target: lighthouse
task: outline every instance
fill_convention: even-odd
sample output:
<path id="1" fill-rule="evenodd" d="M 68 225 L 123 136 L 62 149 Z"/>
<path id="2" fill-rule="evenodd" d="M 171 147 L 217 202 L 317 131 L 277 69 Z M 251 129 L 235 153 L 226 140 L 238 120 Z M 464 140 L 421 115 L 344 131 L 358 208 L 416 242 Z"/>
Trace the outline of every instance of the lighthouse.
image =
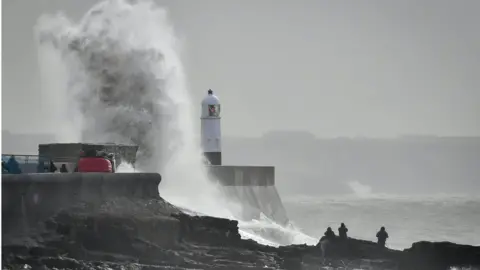
<path id="1" fill-rule="evenodd" d="M 220 112 L 220 102 L 217 96 L 214 95 L 212 90 L 209 88 L 207 96 L 203 99 L 202 103 L 201 120 L 201 143 L 204 155 L 207 161 L 212 165 L 221 165 L 221 128 L 220 119 L 221 121 Z"/>

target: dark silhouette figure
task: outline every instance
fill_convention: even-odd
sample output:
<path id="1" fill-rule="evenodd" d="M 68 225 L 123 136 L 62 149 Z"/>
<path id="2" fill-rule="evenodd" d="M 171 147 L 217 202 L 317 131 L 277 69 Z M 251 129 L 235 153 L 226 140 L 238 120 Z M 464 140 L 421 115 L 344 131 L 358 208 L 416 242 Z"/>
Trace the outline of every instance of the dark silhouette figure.
<path id="1" fill-rule="evenodd" d="M 348 227 L 347 229 L 344 223 L 341 223 L 341 225 L 338 229 L 340 239 L 347 239 L 347 237 Z"/>
<path id="2" fill-rule="evenodd" d="M 385 227 L 381 227 L 380 231 L 377 232 L 376 236 L 378 240 L 378 245 L 382 247 L 385 247 L 386 243 L 386 241 L 389 236 L 385 229 Z"/>
<path id="3" fill-rule="evenodd" d="M 113 153 L 109 153 L 106 155 L 106 159 L 108 159 L 112 165 L 112 172 L 115 173 L 115 158 Z"/>
<path id="4" fill-rule="evenodd" d="M 9 159 L 7 163 L 7 166 L 9 173 L 16 174 L 21 174 L 21 171 L 20 166 L 17 160 L 16 160 L 14 155 L 12 155 Z"/>
<path id="5" fill-rule="evenodd" d="M 7 165 L 4 160 L 3 162 L 2 160 L 2 173 L 9 173 L 9 170 Z"/>
<path id="6" fill-rule="evenodd" d="M 53 173 L 57 171 L 57 168 L 53 162 L 54 161 L 50 161 L 49 170 L 50 173 Z"/>
<path id="7" fill-rule="evenodd" d="M 68 171 L 65 164 L 62 164 L 60 170 L 61 173 L 68 173 Z"/>
<path id="8" fill-rule="evenodd" d="M 324 237 L 325 235 L 326 239 L 332 240 L 335 239 L 336 235 L 335 234 L 331 228 L 332 227 L 328 227 L 325 233 L 324 232 Z"/>

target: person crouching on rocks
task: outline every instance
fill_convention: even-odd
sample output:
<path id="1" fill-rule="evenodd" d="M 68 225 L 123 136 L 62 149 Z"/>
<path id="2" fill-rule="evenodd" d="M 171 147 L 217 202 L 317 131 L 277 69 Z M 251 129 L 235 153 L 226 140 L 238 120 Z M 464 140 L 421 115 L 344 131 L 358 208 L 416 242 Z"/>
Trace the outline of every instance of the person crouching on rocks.
<path id="1" fill-rule="evenodd" d="M 341 225 L 338 229 L 340 239 L 344 240 L 348 239 L 347 238 L 348 227 L 347 229 L 344 223 L 341 223 Z"/>
<path id="2" fill-rule="evenodd" d="M 389 237 L 388 233 L 386 232 L 385 227 L 382 226 L 380 230 L 380 231 L 377 232 L 376 236 L 378 240 L 378 245 L 382 247 L 385 247 L 387 238 Z"/>

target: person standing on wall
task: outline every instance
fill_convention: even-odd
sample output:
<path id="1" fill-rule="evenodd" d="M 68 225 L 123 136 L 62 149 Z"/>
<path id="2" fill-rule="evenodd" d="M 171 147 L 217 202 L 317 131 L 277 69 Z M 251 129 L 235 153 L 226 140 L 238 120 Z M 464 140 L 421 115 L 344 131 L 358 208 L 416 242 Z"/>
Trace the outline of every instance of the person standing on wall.
<path id="1" fill-rule="evenodd" d="M 57 168 L 53 162 L 54 161 L 50 161 L 49 170 L 50 173 L 53 173 L 57 171 Z"/>
<path id="2" fill-rule="evenodd" d="M 9 173 L 14 174 L 21 174 L 22 172 L 20 168 L 20 166 L 17 160 L 16 161 L 14 154 L 13 156 L 12 154 L 7 163 L 7 166 Z"/>
<path id="3" fill-rule="evenodd" d="M 65 164 L 62 164 L 60 169 L 60 173 L 68 173 L 68 169 L 67 169 Z"/>

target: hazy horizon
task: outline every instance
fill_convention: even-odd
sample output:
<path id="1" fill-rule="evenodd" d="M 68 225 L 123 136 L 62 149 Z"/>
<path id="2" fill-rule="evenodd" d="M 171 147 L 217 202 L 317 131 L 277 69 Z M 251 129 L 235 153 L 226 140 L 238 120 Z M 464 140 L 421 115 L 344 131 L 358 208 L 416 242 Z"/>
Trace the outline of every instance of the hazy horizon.
<path id="1" fill-rule="evenodd" d="M 264 133 L 247 136 L 235 135 L 228 135 L 222 136 L 231 139 L 261 139 L 273 135 L 289 134 L 301 136 L 305 137 L 306 136 L 316 139 L 321 140 L 348 139 L 355 140 L 360 140 L 364 139 L 369 140 L 391 140 L 414 139 L 480 139 L 480 135 L 461 135 L 457 136 L 447 135 L 419 134 L 400 134 L 390 137 L 386 136 L 382 137 L 356 136 L 336 136 L 326 137 L 318 136 L 311 132 L 304 130 L 270 130 Z M 55 137 L 54 133 L 47 131 L 43 132 L 27 131 L 14 131 L 6 129 L 2 129 L 2 133 L 3 132 L 9 133 L 13 135 L 29 135 L 33 137 L 38 136 L 50 136 Z"/>
<path id="2" fill-rule="evenodd" d="M 252 2 L 205 0 L 196 2 L 176 1 L 155 1 L 169 10 L 169 16 L 178 35 L 189 86 L 196 111 L 200 111 L 199 104 L 207 89 L 212 88 L 222 101 L 222 131 L 225 136 L 240 137 L 258 137 L 273 130 L 307 131 L 320 138 L 331 137 L 396 137 L 410 134 L 440 136 L 480 136 L 480 99 L 478 73 L 480 69 L 480 33 L 475 27 L 480 24 L 480 2 L 471 0 L 456 2 L 443 0 L 386 2 L 382 1 L 355 2 L 351 1 L 270 1 Z M 33 29 L 40 15 L 63 10 L 70 18 L 79 19 L 96 1 L 54 0 L 18 1 L 3 1 L 3 43 L 2 128 L 19 133 L 46 133 L 52 124 L 42 117 L 44 110 L 40 102 L 39 75 Z"/>
<path id="3" fill-rule="evenodd" d="M 356 189 L 367 190 L 367 195 L 382 194 L 436 194 L 441 193 L 474 195 L 480 186 L 478 179 L 480 172 L 480 137 L 463 139 L 459 138 L 440 138 L 432 137 L 416 139 L 402 138 L 389 140 L 375 139 L 368 140 L 356 139 L 325 139 L 310 137 L 306 134 L 277 133 L 259 138 L 240 138 L 225 136 L 222 141 L 222 157 L 224 165 L 263 166 L 275 166 L 276 187 L 283 197 L 298 194 L 317 196 L 341 194 L 352 194 Z M 36 136 L 4 133 L 2 139 L 2 150 L 4 154 L 37 154 L 38 143 L 51 143 L 55 136 L 44 134 Z"/>

